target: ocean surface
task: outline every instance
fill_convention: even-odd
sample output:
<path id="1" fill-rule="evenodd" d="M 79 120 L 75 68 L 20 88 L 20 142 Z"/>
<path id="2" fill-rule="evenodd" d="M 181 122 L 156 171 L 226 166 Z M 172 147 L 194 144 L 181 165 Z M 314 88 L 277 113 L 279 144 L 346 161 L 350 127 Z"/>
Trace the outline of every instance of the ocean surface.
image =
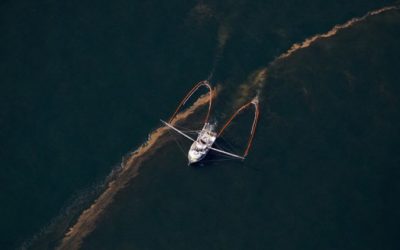
<path id="1" fill-rule="evenodd" d="M 276 0 L 133 1 L 121 0 L 111 1 L 3 0 L 0 4 L 0 249 L 338 249 L 400 249 L 400 2 L 387 0 L 319 1 Z M 196 83 L 207 78 L 216 89 L 211 117 L 221 126 L 237 109 L 258 95 L 260 102 L 260 119 L 252 147 L 245 161 L 228 160 L 213 154 L 197 167 L 187 167 L 186 152 L 191 143 L 162 127 L 159 119 L 168 119 L 184 96 Z M 218 143 L 239 153 L 244 151 L 253 116 L 253 109 L 248 109 L 235 120 Z M 199 129 L 206 110 L 202 91 L 194 97 L 180 114 L 177 125 L 193 130 Z"/>

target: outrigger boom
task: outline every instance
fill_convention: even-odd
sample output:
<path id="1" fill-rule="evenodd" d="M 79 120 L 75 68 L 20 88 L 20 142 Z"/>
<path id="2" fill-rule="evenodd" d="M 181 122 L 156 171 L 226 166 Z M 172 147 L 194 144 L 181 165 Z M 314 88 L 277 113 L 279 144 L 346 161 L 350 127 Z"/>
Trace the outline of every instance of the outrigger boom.
<path id="1" fill-rule="evenodd" d="M 196 141 L 194 139 L 189 136 L 178 129 L 176 128 L 172 125 L 166 122 L 161 119 L 159 120 L 167 126 L 174 130 L 178 133 L 182 135 L 188 139 L 192 141 Z"/>

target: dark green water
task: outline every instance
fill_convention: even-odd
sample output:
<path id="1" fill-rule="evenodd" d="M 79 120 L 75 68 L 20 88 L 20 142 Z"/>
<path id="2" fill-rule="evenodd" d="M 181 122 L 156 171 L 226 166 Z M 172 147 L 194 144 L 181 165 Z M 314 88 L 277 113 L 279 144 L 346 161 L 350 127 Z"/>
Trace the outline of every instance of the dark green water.
<path id="1" fill-rule="evenodd" d="M 222 122 L 232 113 L 242 96 L 246 102 L 252 98 L 255 90 L 240 94 L 239 86 L 255 71 L 268 66 L 269 74 L 261 94 L 261 118 L 253 148 L 245 163 L 232 161 L 206 164 L 200 168 L 187 168 L 185 157 L 173 142 L 167 143 L 142 165 L 136 178 L 117 194 L 92 231 L 82 242 L 82 249 L 400 249 L 399 228 L 400 126 L 399 110 L 400 10 L 394 10 L 375 15 L 270 65 L 272 61 L 294 44 L 375 9 L 398 4 L 394 1 L 290 1 L 134 1 L 115 1 L 107 3 L 40 1 L 5 1 L 0 4 L 0 80 L 0 156 L 1 164 L 0 249 L 13 249 L 23 246 L 33 249 L 51 249 L 58 245 L 67 229 L 102 191 L 101 185 L 125 154 L 136 149 L 159 124 L 158 119 L 168 117 L 186 92 L 195 83 L 206 78 L 213 71 L 212 82 L 223 87 L 214 109 L 214 117 Z M 245 136 L 232 130 L 226 138 L 238 143 Z M 218 49 L 222 29 L 227 35 L 225 47 Z M 249 123 L 241 118 L 236 125 L 241 128 Z"/>

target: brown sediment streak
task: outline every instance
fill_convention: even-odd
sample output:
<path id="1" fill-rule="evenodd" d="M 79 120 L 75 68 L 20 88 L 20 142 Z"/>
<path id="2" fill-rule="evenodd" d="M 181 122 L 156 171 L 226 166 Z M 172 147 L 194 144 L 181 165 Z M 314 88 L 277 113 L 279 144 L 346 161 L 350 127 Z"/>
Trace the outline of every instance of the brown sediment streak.
<path id="1" fill-rule="evenodd" d="M 353 18 L 346 22 L 347 23 L 335 25 L 332 29 L 327 32 L 322 34 L 318 34 L 306 39 L 306 40 L 300 43 L 297 43 L 293 44 L 291 48 L 286 52 L 278 57 L 277 60 L 282 59 L 288 57 L 297 51 L 308 47 L 316 41 L 322 38 L 327 38 L 333 36 L 338 32 L 364 20 L 371 16 L 377 15 L 381 13 L 400 8 L 397 6 L 389 6 L 377 10 L 371 11 L 364 15 L 365 16 Z"/>
<path id="2" fill-rule="evenodd" d="M 325 33 L 319 34 L 313 36 L 308 38 L 302 42 L 293 44 L 287 51 L 276 58 L 276 59 L 269 63 L 269 67 L 273 65 L 280 60 L 287 58 L 299 50 L 304 49 L 310 46 L 315 42 L 321 39 L 331 37 L 335 35 L 340 31 L 344 29 L 348 28 L 372 16 L 380 14 L 391 10 L 395 10 L 399 9 L 399 6 L 389 6 L 368 12 L 364 16 L 360 17 L 353 18 L 346 22 L 342 24 L 335 25 L 332 29 Z M 256 71 L 251 75 L 248 81 L 252 82 L 249 84 L 245 83 L 240 86 L 240 97 L 237 98 L 238 102 L 242 102 L 243 98 L 245 98 L 250 95 L 250 91 L 255 88 L 259 93 L 263 87 L 266 80 L 268 71 L 268 67 L 264 68 Z"/>
<path id="3" fill-rule="evenodd" d="M 268 77 L 268 73 L 267 68 L 261 68 L 251 73 L 247 80 L 243 83 L 239 85 L 235 99 L 235 106 L 239 106 L 247 100 L 248 100 L 249 96 L 260 95 L 260 92 L 263 87 L 264 83 Z"/>
<path id="4" fill-rule="evenodd" d="M 383 8 L 371 11 L 360 17 L 353 18 L 343 24 L 335 25 L 332 29 L 327 32 L 322 34 L 318 34 L 308 38 L 302 42 L 293 44 L 289 50 L 278 57 L 269 64 L 270 66 L 282 59 L 284 59 L 290 56 L 297 51 L 308 47 L 318 40 L 325 38 L 331 37 L 335 35 L 340 31 L 344 29 L 348 28 L 372 16 L 380 14 L 391 10 L 395 10 L 399 9 L 399 6 L 389 6 Z M 256 71 L 250 75 L 249 79 L 243 84 L 239 85 L 239 95 L 237 99 L 236 97 L 237 102 L 242 103 L 243 99 L 248 97 L 251 93 L 252 90 L 256 90 L 258 95 L 259 95 L 265 83 L 268 76 L 268 67 L 266 67 Z M 254 103 L 253 101 L 246 104 L 241 107 L 237 110 L 223 127 L 219 133 L 220 136 L 238 114 L 249 107 L 253 103 L 255 107 L 255 116 L 253 122 L 252 130 L 250 136 L 246 149 L 243 156 L 245 157 L 247 155 L 252 143 L 258 120 L 259 116 L 259 111 L 258 100 Z"/>
<path id="5" fill-rule="evenodd" d="M 218 47 L 221 51 L 224 48 L 226 43 L 228 39 L 230 34 L 230 30 L 228 25 L 226 24 L 228 23 L 223 22 L 220 26 L 218 30 Z"/>
<path id="6" fill-rule="evenodd" d="M 121 171 L 114 180 L 110 182 L 104 192 L 97 198 L 93 204 L 80 215 L 76 222 L 65 235 L 57 249 L 79 249 L 83 239 L 93 231 L 96 225 L 98 219 L 105 210 L 112 202 L 117 192 L 124 188 L 134 177 L 138 175 L 138 170 L 140 165 L 144 161 L 160 147 L 166 142 L 166 138 L 163 137 L 169 129 L 166 127 L 160 127 L 150 134 L 147 141 L 131 154 L 125 162 Z M 171 122 L 173 124 L 184 120 L 195 112 L 200 107 L 209 103 L 209 99 L 215 98 L 219 89 L 217 88 L 212 92 L 212 96 L 204 95 L 197 99 L 193 105 L 184 111 L 175 115 Z"/>
<path id="7" fill-rule="evenodd" d="M 247 156 L 252 144 L 259 118 L 259 102 L 258 97 L 255 97 L 252 101 L 244 105 L 237 110 L 230 118 L 225 124 L 219 132 L 218 137 L 222 135 L 225 130 L 231 123 L 238 114 L 245 110 L 252 105 L 255 107 L 255 111 L 254 116 L 252 127 L 246 148 L 243 154 L 243 158 Z"/>
<path id="8" fill-rule="evenodd" d="M 230 28 L 229 28 L 227 20 L 224 20 L 220 25 L 218 31 L 218 35 L 217 37 L 218 41 L 218 45 L 214 60 L 212 66 L 210 73 L 207 79 L 209 80 L 212 79 L 218 63 L 219 63 L 220 60 L 226 44 L 229 38 L 230 34 Z"/>
<path id="9" fill-rule="evenodd" d="M 68 231 L 58 247 L 58 249 L 78 249 L 83 239 L 92 232 L 95 227 L 98 218 L 111 203 L 116 193 L 124 187 L 133 178 L 138 175 L 138 169 L 141 163 L 158 148 L 162 146 L 161 139 L 168 129 L 165 126 L 157 129 L 149 135 L 148 141 L 131 154 L 125 164 L 123 169 L 114 180 L 109 183 L 106 189 L 91 206 L 82 213 L 75 224 Z M 352 19 L 343 24 L 336 25 L 329 31 L 325 33 L 316 35 L 307 39 L 303 42 L 294 44 L 288 51 L 281 55 L 271 63 L 288 57 L 297 51 L 308 47 L 321 38 L 327 38 L 333 36 L 338 32 L 364 20 L 369 17 L 391 10 L 399 9 L 399 6 L 391 6 L 368 12 L 364 16 Z M 247 155 L 252 143 L 256 128 L 259 116 L 258 103 L 250 102 L 238 109 L 221 130 L 219 134 L 222 134 L 225 129 L 239 113 L 249 107 L 252 103 L 256 109 L 251 134 L 244 155 Z M 173 124 L 183 120 L 192 114 L 200 107 L 208 103 L 210 106 L 209 94 L 201 97 L 188 109 L 183 112 L 176 114 L 171 122 Z M 255 87 L 261 90 L 267 76 L 267 68 L 263 68 L 258 75 L 257 73 L 256 81 L 252 81 L 251 87 Z M 220 27 L 218 36 L 219 48 L 223 48 L 229 36 L 229 29 L 224 25 Z M 213 98 L 217 94 L 215 90 L 210 94 Z M 249 87 L 245 86 L 247 92 Z"/>

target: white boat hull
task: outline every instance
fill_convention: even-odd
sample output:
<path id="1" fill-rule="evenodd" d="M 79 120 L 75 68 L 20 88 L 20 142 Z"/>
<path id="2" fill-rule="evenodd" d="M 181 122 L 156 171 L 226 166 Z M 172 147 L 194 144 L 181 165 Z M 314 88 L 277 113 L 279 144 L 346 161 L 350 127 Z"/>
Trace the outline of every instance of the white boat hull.
<path id="1" fill-rule="evenodd" d="M 189 151 L 188 153 L 188 157 L 189 165 L 197 162 L 201 160 L 205 157 L 215 141 L 217 136 L 216 132 L 213 131 L 215 127 L 214 125 L 207 123 L 206 123 L 196 139 L 191 146 Z"/>

